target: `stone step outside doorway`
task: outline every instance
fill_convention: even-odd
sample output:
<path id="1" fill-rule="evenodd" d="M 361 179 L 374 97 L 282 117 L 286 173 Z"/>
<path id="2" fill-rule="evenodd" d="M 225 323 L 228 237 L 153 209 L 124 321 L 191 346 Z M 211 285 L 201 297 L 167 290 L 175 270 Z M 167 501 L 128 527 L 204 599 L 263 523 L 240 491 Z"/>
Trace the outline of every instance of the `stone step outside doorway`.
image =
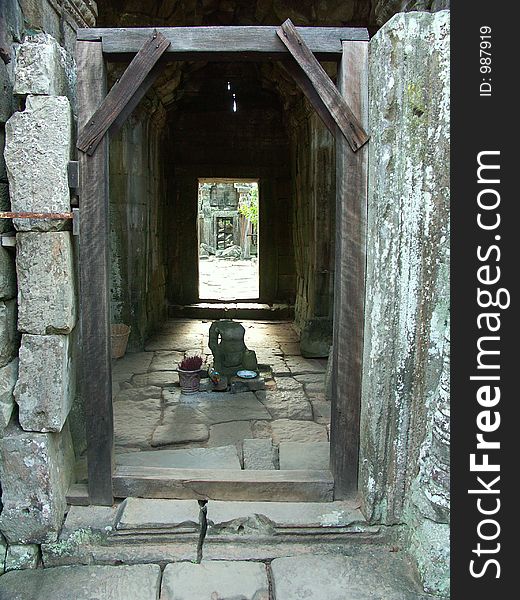
<path id="1" fill-rule="evenodd" d="M 70 507 L 60 538 L 56 543 L 42 545 L 42 556 L 46 569 L 10 572 L 0 579 L 0 600 L 85 600 L 93 598 L 108 600 L 211 600 L 217 599 L 284 600 L 425 600 L 431 597 L 422 592 L 410 560 L 387 531 L 366 524 L 355 500 L 329 503 L 227 502 L 209 501 L 207 505 L 207 535 L 201 540 L 200 505 L 194 500 L 156 500 L 129 498 L 115 507 Z M 202 546 L 202 561 L 197 563 L 198 548 Z"/>

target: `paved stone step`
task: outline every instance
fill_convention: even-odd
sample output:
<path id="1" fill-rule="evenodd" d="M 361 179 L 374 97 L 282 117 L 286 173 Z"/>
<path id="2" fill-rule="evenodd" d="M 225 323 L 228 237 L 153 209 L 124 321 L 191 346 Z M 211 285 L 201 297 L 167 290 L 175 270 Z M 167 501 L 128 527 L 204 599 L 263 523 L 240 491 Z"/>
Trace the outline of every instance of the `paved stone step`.
<path id="1" fill-rule="evenodd" d="M 246 528 L 251 533 L 267 534 L 277 532 L 297 531 L 303 534 L 308 529 L 312 534 L 321 529 L 324 534 L 329 532 L 360 533 L 373 533 L 380 529 L 368 527 L 356 502 L 348 501 L 337 501 L 328 503 L 266 502 L 248 502 L 216 501 L 211 500 L 207 503 L 208 535 L 215 535 L 244 532 Z M 199 506 L 196 500 L 173 500 L 129 498 L 122 503 L 116 518 L 114 514 L 113 529 L 117 534 L 124 534 L 154 531 L 166 533 L 175 532 L 182 528 L 197 527 L 199 515 Z M 75 521 L 76 525 L 85 525 L 85 519 L 78 520 L 78 513 L 89 514 L 90 508 L 73 507 L 67 518 L 66 529 L 70 531 L 70 522 Z"/>
<path id="2" fill-rule="evenodd" d="M 334 484 L 332 476 L 329 470 L 317 471 L 294 470 L 292 471 L 270 470 L 192 469 L 182 469 L 118 465 L 113 476 L 114 496 L 120 498 L 136 497 L 180 499 L 199 499 L 265 501 L 326 502 L 333 501 L 333 492 Z"/>
<path id="3" fill-rule="evenodd" d="M 296 556 L 274 559 L 271 564 L 274 600 L 425 600 L 431 597 L 423 593 L 417 582 L 416 576 L 406 555 L 401 552 L 390 552 L 385 548 L 363 548 L 349 556 L 332 556 L 316 555 Z"/>
<path id="4" fill-rule="evenodd" d="M 236 447 L 232 445 L 206 448 L 168 449 L 125 453 L 116 455 L 116 464 L 126 466 L 159 467 L 189 469 L 196 469 L 200 468 L 209 469 L 242 469 Z"/>
<path id="5" fill-rule="evenodd" d="M 389 552 L 386 546 L 360 546 L 348 549 L 337 545 L 327 548 L 314 543 L 314 553 L 309 553 L 308 548 L 300 544 L 282 547 L 288 555 L 274 558 L 269 566 L 254 557 L 250 560 L 233 560 L 237 545 L 226 544 L 221 546 L 230 558 L 217 560 L 204 559 L 201 564 L 194 564 L 178 547 L 170 548 L 162 578 L 159 564 L 145 564 L 118 566 L 97 565 L 85 566 L 70 566 L 10 572 L 0 578 L 0 600 L 158 600 L 213 600 L 220 598 L 251 600 L 399 600 L 428 600 L 433 598 L 421 591 L 416 574 L 407 555 L 402 552 Z M 112 556 L 112 560 L 125 560 L 123 548 L 118 546 L 118 557 Z M 272 583 L 271 595 L 269 595 L 269 575 Z"/>
<path id="6" fill-rule="evenodd" d="M 330 455 L 330 442 L 281 442 L 279 446 L 279 461 L 280 469 L 291 470 L 296 470 L 301 469 L 305 470 L 324 469 L 329 469 Z"/>
<path id="7" fill-rule="evenodd" d="M 224 599 L 257 600 L 269 600 L 269 586 L 266 565 L 259 562 L 223 561 L 204 561 L 200 564 L 180 563 L 167 565 L 164 571 L 161 592 L 160 600 L 211 600 Z"/>
<path id="8" fill-rule="evenodd" d="M 266 304 L 241 302 L 235 303 L 231 302 L 225 303 L 202 302 L 194 304 L 181 306 L 179 305 L 170 305 L 168 309 L 168 317 L 175 318 L 211 319 L 212 320 L 226 318 L 239 319 L 282 320 L 292 319 L 294 316 L 294 307 L 289 305 L 281 304 L 270 305 Z"/>
<path id="9" fill-rule="evenodd" d="M 43 559 L 46 567 L 85 564 L 113 565 L 124 564 L 166 564 L 179 561 L 195 561 L 197 556 L 197 534 L 161 536 L 152 540 L 142 536 L 135 537 L 115 535 L 103 538 L 98 534 L 88 534 L 84 532 L 55 544 L 44 544 L 42 548 Z M 271 537 L 255 538 L 248 535 L 231 536 L 227 535 L 207 537 L 204 543 L 204 560 L 223 560 L 270 561 L 277 558 L 295 555 L 339 553 L 345 555 L 361 552 L 369 543 L 371 547 L 384 545 L 385 552 L 389 552 L 390 542 L 384 538 L 384 534 L 360 533 L 355 535 L 331 535 L 327 538 L 314 536 L 297 536 L 297 541 L 290 539 L 285 540 Z"/>
<path id="10" fill-rule="evenodd" d="M 148 564 L 131 566 L 69 566 L 34 570 L 12 571 L 0 577 L 0 600 L 95 600 L 157 600 L 160 588 L 161 572 L 159 565 Z"/>

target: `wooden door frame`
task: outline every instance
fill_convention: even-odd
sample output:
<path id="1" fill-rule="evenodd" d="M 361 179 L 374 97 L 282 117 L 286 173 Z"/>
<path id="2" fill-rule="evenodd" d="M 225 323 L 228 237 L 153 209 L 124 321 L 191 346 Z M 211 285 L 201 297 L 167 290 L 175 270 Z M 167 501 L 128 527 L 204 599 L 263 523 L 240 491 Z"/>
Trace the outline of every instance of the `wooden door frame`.
<path id="1" fill-rule="evenodd" d="M 359 149 L 339 133 L 340 126 L 332 121 L 327 106 L 285 47 L 279 27 L 200 27 L 196 28 L 162 28 L 157 30 L 171 41 L 161 60 L 225 60 L 286 61 L 287 68 L 329 128 L 336 134 L 337 168 L 336 181 L 336 254 L 334 304 L 333 384 L 331 435 L 331 468 L 333 472 L 336 498 L 343 498 L 357 491 L 365 290 L 366 224 L 368 150 L 366 145 Z M 114 496 L 113 487 L 114 461 L 110 331 L 109 172 L 108 167 L 109 149 L 108 136 L 103 134 L 93 148 L 78 153 L 80 180 L 80 270 L 81 395 L 85 406 L 86 422 L 89 500 L 91 504 L 112 505 Z M 78 29 L 76 57 L 78 73 L 77 84 L 78 132 L 94 124 L 92 118 L 104 101 L 107 93 L 106 61 L 135 56 L 154 29 Z M 312 28 L 297 28 L 298 33 L 317 58 L 337 61 L 339 65 L 338 88 L 360 122 L 366 127 L 368 114 L 367 64 L 368 58 L 368 34 L 365 28 Z M 151 84 L 135 91 L 133 100 L 119 118 L 119 127 Z"/>

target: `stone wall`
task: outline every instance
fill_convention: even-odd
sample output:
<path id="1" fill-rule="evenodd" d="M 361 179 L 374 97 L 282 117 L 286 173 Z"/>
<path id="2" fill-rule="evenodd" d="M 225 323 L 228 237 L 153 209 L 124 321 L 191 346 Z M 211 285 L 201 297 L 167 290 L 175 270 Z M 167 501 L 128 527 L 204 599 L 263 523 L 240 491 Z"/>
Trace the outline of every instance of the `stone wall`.
<path id="1" fill-rule="evenodd" d="M 141 350 L 149 334 L 164 320 L 166 313 L 166 246 L 168 238 L 165 222 L 165 209 L 167 202 L 163 172 L 164 164 L 163 134 L 165 121 L 164 109 L 154 96 L 150 95 L 130 117 L 110 144 L 110 201 L 112 270 L 111 274 L 112 322 L 128 324 L 132 328 L 128 350 Z"/>
<path id="2" fill-rule="evenodd" d="M 38 566 L 39 544 L 57 538 L 66 507 L 65 494 L 73 475 L 74 455 L 70 430 L 72 408 L 79 404 L 76 393 L 75 355 L 77 351 L 77 314 L 76 247 L 69 221 L 15 219 L 0 221 L 0 437 L 0 476 L 2 495 L 0 522 L 0 571 Z M 73 156 L 75 71 L 73 56 L 76 27 L 94 23 L 96 4 L 90 0 L 5 0 L 0 5 L 0 210 L 66 212 L 72 210 L 66 165 Z"/>
<path id="3" fill-rule="evenodd" d="M 301 351 L 304 356 L 328 357 L 332 336 L 334 249 L 334 218 L 336 198 L 335 163 L 335 143 L 333 137 L 308 102 L 303 100 L 291 109 L 292 188 L 294 211 L 294 236 L 296 283 L 295 324 L 301 333 Z"/>
<path id="4" fill-rule="evenodd" d="M 360 460 L 360 483 L 365 514 L 373 521 L 389 524 L 406 523 L 411 536 L 406 540 L 417 559 L 426 589 L 444 594 L 448 593 L 449 513 L 449 365 L 448 361 L 449 301 L 449 11 L 432 14 L 414 12 L 395 15 L 375 36 L 370 43 L 370 128 L 367 284 Z"/>

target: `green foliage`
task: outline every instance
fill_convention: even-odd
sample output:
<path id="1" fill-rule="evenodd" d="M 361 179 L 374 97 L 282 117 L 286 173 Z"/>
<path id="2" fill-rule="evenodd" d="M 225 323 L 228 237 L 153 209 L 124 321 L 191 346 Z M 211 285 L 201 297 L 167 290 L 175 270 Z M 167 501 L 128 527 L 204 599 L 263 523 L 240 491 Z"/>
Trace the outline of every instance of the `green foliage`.
<path id="1" fill-rule="evenodd" d="M 247 199 L 243 200 L 239 208 L 239 212 L 246 218 L 250 221 L 252 225 L 256 227 L 258 226 L 259 210 L 258 191 L 258 187 L 253 187 L 250 192 Z"/>

